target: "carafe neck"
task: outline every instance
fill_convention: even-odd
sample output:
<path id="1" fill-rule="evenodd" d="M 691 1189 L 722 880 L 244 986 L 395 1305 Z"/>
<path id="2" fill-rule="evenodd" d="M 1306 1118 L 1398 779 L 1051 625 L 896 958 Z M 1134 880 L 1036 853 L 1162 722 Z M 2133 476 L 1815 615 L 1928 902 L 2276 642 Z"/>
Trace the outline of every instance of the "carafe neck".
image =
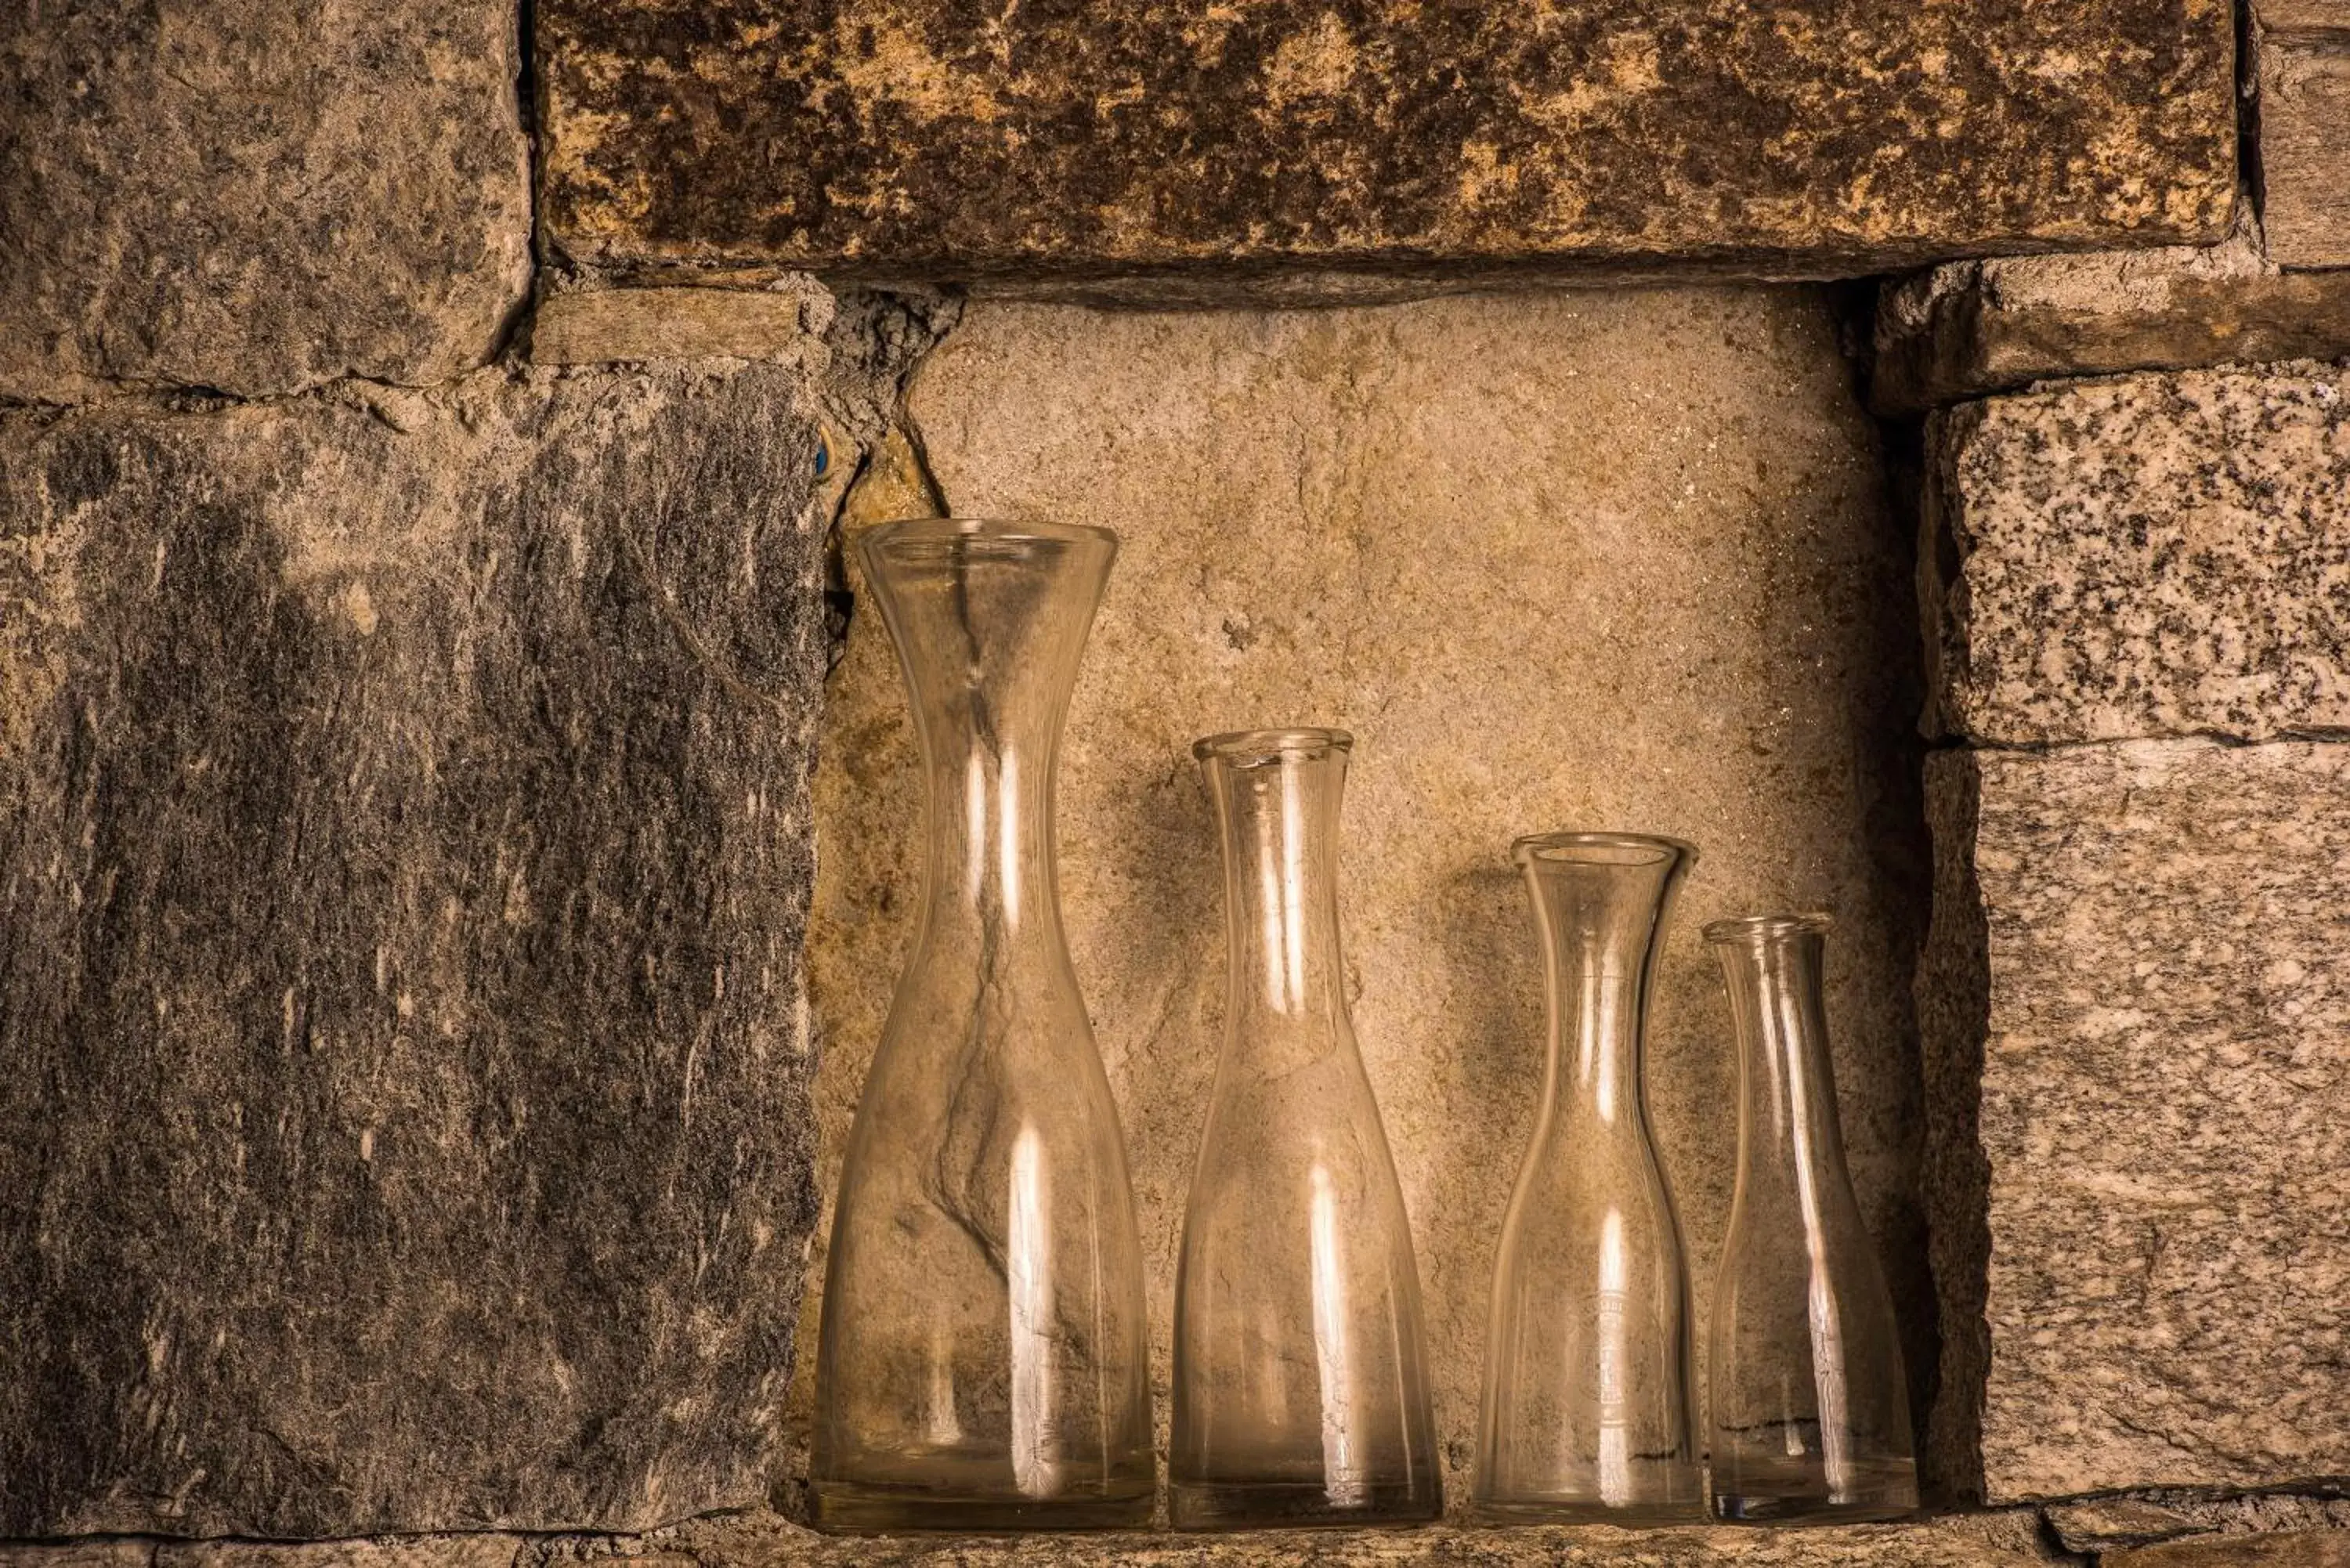
<path id="1" fill-rule="evenodd" d="M 1627 834 L 1566 833 L 1523 839 L 1515 846 L 1543 949 L 1547 1037 L 1544 1116 L 1552 1122 L 1568 1118 L 1589 1128 L 1636 1134 L 1643 1130 L 1641 1073 L 1647 1005 L 1662 929 L 1678 888 L 1696 857 L 1693 848 L 1678 841 Z"/>
<path id="2" fill-rule="evenodd" d="M 859 556 L 898 649 L 928 777 L 924 934 L 930 940 L 956 926 L 977 926 L 993 939 L 1060 940 L 1052 793 L 1060 738 L 1084 645 L 1117 547 L 1107 531 L 1058 525 L 936 520 L 882 524 L 858 540 Z"/>
<path id="3" fill-rule="evenodd" d="M 1823 1000 L 1824 936 L 1829 922 L 1822 916 L 1770 916 L 1710 924 L 1705 934 L 1721 966 L 1732 1012 L 1740 1061 L 1739 1179 L 1742 1193 L 1762 1185 L 1789 1187 L 1808 1218 L 1853 1202 L 1844 1156 Z"/>
<path id="4" fill-rule="evenodd" d="M 1195 748 L 1218 817 L 1225 874 L 1229 975 L 1228 1040 L 1243 1050 L 1252 1042 L 1264 1046 L 1347 1023 L 1336 892 L 1339 815 L 1350 739 L 1341 732 L 1295 730 L 1214 737 Z"/>

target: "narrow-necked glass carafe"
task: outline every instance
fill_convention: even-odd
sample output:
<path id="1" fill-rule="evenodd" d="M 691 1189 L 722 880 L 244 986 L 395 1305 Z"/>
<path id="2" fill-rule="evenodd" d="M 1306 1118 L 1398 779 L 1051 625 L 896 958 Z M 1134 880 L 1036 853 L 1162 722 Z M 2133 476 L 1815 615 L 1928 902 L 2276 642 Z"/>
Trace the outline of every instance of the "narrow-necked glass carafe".
<path id="1" fill-rule="evenodd" d="M 1418 1281 L 1399 1185 L 1349 1018 L 1338 934 L 1336 868 L 1341 796 L 1351 738 L 1340 731 L 1294 729 L 1211 736 L 1195 747 L 1222 830 L 1229 961 L 1225 1036 L 1187 1211 L 1177 1291 L 1170 1515 L 1180 1529 L 1420 1521 L 1441 1511 Z"/>
<path id="2" fill-rule="evenodd" d="M 905 675 L 927 777 L 924 886 L 918 929 L 850 1132 L 827 1260 L 811 1460 L 811 1511 L 823 1528 L 854 1531 L 1084 1528 L 1147 1523 L 1154 1493 L 1139 1248 L 1120 1129 L 1061 929 L 1054 844 L 1053 772 L 1082 649 L 1117 547 L 1108 531 L 1072 526 L 924 519 L 874 526 L 858 543 L 866 579 L 889 627 Z"/>
<path id="3" fill-rule="evenodd" d="M 1522 838 L 1515 846 L 1544 953 L 1548 1048 L 1541 1109 L 1504 1221 L 1494 1277 L 1475 1490 L 1476 1511 L 1494 1520 L 1661 1523 L 1701 1519 L 1704 1495 L 1690 1395 L 1687 1282 L 1675 1209 L 1648 1134 L 1641 1058 L 1652 977 L 1670 903 L 1697 851 L 1676 840 L 1618 833 L 1561 833 Z"/>
<path id="4" fill-rule="evenodd" d="M 1857 1521 L 1899 1517 L 1917 1507 L 1917 1484 L 1904 1368 L 1891 1299 L 1846 1169 L 1821 986 L 1825 916 L 1778 914 L 1713 922 L 1703 932 L 1721 963 L 1733 1013 L 1740 1065 L 1739 1165 L 1731 1223 L 1717 1276 L 1709 1341 L 1711 1490 L 1714 1511 L 1724 1520 L 1765 1523 Z"/>

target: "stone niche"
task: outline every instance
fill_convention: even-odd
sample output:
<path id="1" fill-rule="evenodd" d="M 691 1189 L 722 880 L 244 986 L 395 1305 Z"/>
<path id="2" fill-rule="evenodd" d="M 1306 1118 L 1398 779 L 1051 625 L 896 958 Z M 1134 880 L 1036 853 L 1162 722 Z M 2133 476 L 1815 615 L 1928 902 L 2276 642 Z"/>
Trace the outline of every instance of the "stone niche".
<path id="1" fill-rule="evenodd" d="M 1649 1062 L 1661 1152 L 1681 1206 L 1700 1324 L 1733 1179 L 1736 1077 L 1727 1005 L 1698 922 L 1769 908 L 1832 909 L 1831 1012 L 1846 1134 L 1865 1210 L 1894 1278 L 1921 1415 L 1936 1355 L 1917 1184 L 1922 1134 L 1909 971 L 1924 918 L 1925 852 L 1916 780 L 1917 657 L 1905 535 L 1889 518 L 1875 428 L 1860 409 L 1832 300 L 1819 291 L 1742 288 L 1474 298 L 1314 312 L 1110 313 L 1062 306 L 977 304 L 913 376 L 907 405 L 942 499 L 959 514 L 1048 517 L 1113 526 L 1124 541 L 1073 701 L 1057 811 L 1073 952 L 1124 1122 L 1141 1209 L 1162 1422 L 1181 1213 L 1222 1030 L 1222 888 L 1211 813 L 1188 748 L 1199 734 L 1261 724 L 1333 723 L 1357 736 L 1345 817 L 1342 894 L 1352 1008 L 1416 1226 L 1450 1496 L 1466 1499 L 1493 1250 L 1541 1083 L 1539 961 L 1509 846 L 1515 834 L 1579 826 L 1669 833 L 1702 846 L 1665 952 Z M 904 695 L 879 618 L 859 608 L 827 692 L 816 793 L 819 875 L 809 943 L 812 994 L 825 1053 L 814 1089 L 827 1194 L 915 914 L 920 796 Z M 914 504 L 904 492 L 851 498 L 852 519 Z M 811 1363 L 817 1293 L 804 1307 L 801 1366 Z"/>

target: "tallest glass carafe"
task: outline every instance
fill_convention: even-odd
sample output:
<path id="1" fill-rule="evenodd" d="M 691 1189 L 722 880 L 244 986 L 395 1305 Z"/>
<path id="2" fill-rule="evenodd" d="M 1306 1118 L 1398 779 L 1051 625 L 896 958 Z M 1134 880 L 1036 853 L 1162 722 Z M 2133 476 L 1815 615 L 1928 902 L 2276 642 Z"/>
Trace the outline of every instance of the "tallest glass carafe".
<path id="1" fill-rule="evenodd" d="M 1139 1241 L 1119 1128 L 1061 930 L 1055 857 L 1052 785 L 1057 746 L 1084 644 L 1118 545 L 1107 530 L 928 519 L 883 524 L 864 535 L 858 552 L 904 670 L 927 776 L 926 854 L 920 920 L 850 1133 L 827 1264 L 811 1465 L 811 1509 L 823 1528 L 854 1531 L 1100 1527 L 1148 1522 L 1153 1486 Z"/>

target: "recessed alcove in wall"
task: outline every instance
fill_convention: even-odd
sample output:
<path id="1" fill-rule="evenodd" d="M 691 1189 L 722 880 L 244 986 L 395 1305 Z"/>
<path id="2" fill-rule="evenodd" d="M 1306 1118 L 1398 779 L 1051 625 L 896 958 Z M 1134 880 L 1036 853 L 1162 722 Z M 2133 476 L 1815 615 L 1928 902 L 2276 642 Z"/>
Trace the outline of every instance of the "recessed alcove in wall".
<path id="1" fill-rule="evenodd" d="M 1926 917 L 1925 832 L 1918 798 L 1919 663 L 1908 530 L 1888 504 L 1878 430 L 1863 410 L 1830 291 L 1751 286 L 1476 296 L 1329 310 L 1143 313 L 977 301 L 912 376 L 907 414 L 942 499 L 958 514 L 1043 517 L 1115 527 L 1124 541 L 1068 720 L 1058 811 L 1069 939 L 1127 1132 L 1145 1246 L 1161 1426 L 1180 1214 L 1220 1042 L 1224 960 L 1214 832 L 1188 749 L 1197 734 L 1269 723 L 1339 724 L 1356 732 L 1341 887 L 1353 1009 L 1416 1229 L 1450 1496 L 1465 1499 L 1494 1243 L 1541 1085 L 1540 971 L 1509 843 L 1519 833 L 1575 826 L 1652 831 L 1693 839 L 1703 852 L 1669 934 L 1648 1061 L 1660 1148 L 1682 1210 L 1700 1334 L 1733 1179 L 1736 1082 L 1727 1006 L 1696 929 L 1703 919 L 1781 907 L 1832 909 L 1831 1013 L 1846 1137 L 1865 1211 L 1894 1281 L 1921 1424 L 1937 1355 L 1919 1190 L 1922 1116 L 1910 975 Z M 827 1193 L 910 930 L 921 798 L 899 680 L 879 617 L 858 611 L 828 687 L 816 793 L 818 868 L 809 970 L 818 1033 L 819 1188 Z M 848 531 L 904 509 L 913 491 L 879 486 L 849 501 Z M 801 1408 L 815 1345 L 821 1261 L 802 1309 Z"/>

